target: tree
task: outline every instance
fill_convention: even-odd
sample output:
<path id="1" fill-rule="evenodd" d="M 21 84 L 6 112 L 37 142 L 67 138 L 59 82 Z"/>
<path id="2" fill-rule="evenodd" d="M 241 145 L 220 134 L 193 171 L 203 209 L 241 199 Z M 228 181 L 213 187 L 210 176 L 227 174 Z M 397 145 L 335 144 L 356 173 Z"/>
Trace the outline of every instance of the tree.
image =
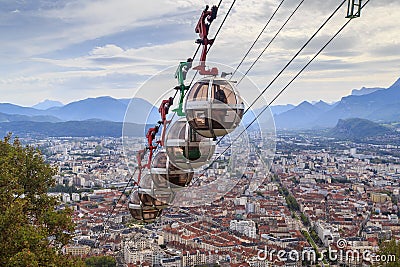
<path id="1" fill-rule="evenodd" d="M 116 265 L 116 261 L 113 257 L 109 256 L 100 256 L 96 257 L 92 257 L 85 260 L 86 265 L 89 267 L 115 267 Z"/>
<path id="2" fill-rule="evenodd" d="M 0 261 L 2 266 L 84 266 L 84 262 L 79 259 L 73 259 L 61 253 L 61 249 L 69 241 L 74 228 L 71 218 L 71 209 L 56 209 L 57 200 L 47 195 L 47 190 L 54 185 L 53 175 L 57 172 L 50 165 L 45 163 L 42 155 L 38 149 L 22 145 L 18 139 L 12 140 L 10 133 L 0 143 L 0 211 Z"/>
<path id="3" fill-rule="evenodd" d="M 395 241 L 397 240 L 393 239 L 389 241 L 384 241 L 380 244 L 378 253 L 380 256 L 381 262 L 377 264 L 381 264 L 382 262 L 386 262 L 385 266 L 389 267 L 394 266 L 392 267 L 400 266 L 397 264 L 399 264 L 398 260 L 400 259 L 400 243 L 399 243 Z"/>

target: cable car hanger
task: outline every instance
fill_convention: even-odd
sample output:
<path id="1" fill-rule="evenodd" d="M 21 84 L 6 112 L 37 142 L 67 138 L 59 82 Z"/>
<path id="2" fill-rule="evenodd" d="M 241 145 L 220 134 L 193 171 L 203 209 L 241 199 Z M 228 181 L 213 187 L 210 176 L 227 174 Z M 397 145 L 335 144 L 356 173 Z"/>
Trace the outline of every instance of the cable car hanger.
<path id="1" fill-rule="evenodd" d="M 192 69 L 199 71 L 200 75 L 211 75 L 215 76 L 218 75 L 218 69 L 214 67 L 206 71 L 206 60 L 208 49 L 208 45 L 212 46 L 215 39 L 208 39 L 209 28 L 214 19 L 217 17 L 218 7 L 214 5 L 210 11 L 208 4 L 203 11 L 195 29 L 195 32 L 199 34 L 200 39 L 196 39 L 196 43 L 200 44 L 203 46 L 200 60 L 200 64 Z"/>
<path id="2" fill-rule="evenodd" d="M 185 114 L 183 111 L 183 101 L 185 96 L 185 92 L 190 88 L 190 86 L 186 86 L 184 82 L 186 79 L 187 72 L 192 68 L 192 63 L 193 59 L 192 58 L 188 58 L 186 62 L 180 62 L 177 69 L 175 73 L 175 77 L 178 81 L 179 85 L 175 87 L 175 89 L 180 91 L 180 97 L 178 107 L 172 111 L 174 112 L 179 116 L 185 116 Z"/>

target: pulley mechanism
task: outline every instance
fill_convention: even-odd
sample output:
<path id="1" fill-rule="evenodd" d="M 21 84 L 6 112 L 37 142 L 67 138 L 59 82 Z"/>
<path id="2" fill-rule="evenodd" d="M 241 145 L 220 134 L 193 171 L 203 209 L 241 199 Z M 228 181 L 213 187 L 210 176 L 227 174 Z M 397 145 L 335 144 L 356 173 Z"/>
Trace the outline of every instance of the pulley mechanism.
<path id="1" fill-rule="evenodd" d="M 361 13 L 362 0 L 348 0 L 348 7 L 347 14 L 346 18 L 350 18 L 351 19 L 360 17 Z"/>

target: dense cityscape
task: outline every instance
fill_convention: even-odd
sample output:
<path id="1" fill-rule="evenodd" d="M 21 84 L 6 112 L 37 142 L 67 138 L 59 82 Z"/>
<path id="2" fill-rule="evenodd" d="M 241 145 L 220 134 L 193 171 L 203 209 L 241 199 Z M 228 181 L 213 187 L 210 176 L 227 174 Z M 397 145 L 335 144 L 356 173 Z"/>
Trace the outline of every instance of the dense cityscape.
<path id="1" fill-rule="evenodd" d="M 212 203 L 189 208 L 174 206 L 164 211 L 160 219 L 151 224 L 144 224 L 133 220 L 128 209 L 129 192 L 132 187 L 128 182 L 131 176 L 126 163 L 121 138 L 49 138 L 42 140 L 31 138 L 22 141 L 41 147 L 48 162 L 58 167 L 59 173 L 55 176 L 56 184 L 49 194 L 57 197 L 62 203 L 58 208 L 72 208 L 76 228 L 72 242 L 64 248 L 64 253 L 76 256 L 97 255 L 112 255 L 120 266 L 287 266 L 363 266 L 399 260 L 392 255 L 378 255 L 379 245 L 386 240 L 400 239 L 400 230 L 398 202 L 399 196 L 400 161 L 397 145 L 382 145 L 378 138 L 361 142 L 339 141 L 314 132 L 278 132 L 276 156 L 271 167 L 259 158 L 268 153 L 258 138 L 252 139 L 254 149 L 250 151 L 250 158 L 245 172 L 233 189 Z M 249 187 L 251 181 L 260 178 L 263 184 L 253 191 Z M 215 168 L 207 171 L 207 178 L 217 173 Z M 196 194 L 196 185 L 190 189 Z M 217 168 L 227 168 L 223 164 Z"/>

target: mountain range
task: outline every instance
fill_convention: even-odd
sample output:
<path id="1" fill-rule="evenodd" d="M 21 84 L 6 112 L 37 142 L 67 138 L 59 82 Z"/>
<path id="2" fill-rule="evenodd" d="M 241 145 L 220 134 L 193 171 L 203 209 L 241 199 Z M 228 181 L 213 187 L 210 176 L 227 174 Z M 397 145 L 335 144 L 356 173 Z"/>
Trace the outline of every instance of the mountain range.
<path id="1" fill-rule="evenodd" d="M 131 105 L 134 105 L 135 109 L 149 111 L 156 109 L 149 102 L 141 98 L 125 99 L 116 99 L 105 95 L 104 97 L 90 98 L 73 102 L 66 105 L 59 105 L 60 102 L 47 100 L 32 107 L 24 107 L 8 103 L 0 103 L 0 122 L 20 121 L 22 120 L 13 116 L 20 115 L 24 116 L 25 121 L 57 122 L 66 121 L 81 121 L 94 119 L 106 121 L 119 122 L 123 122 L 125 114 L 128 104 L 132 101 Z M 138 116 L 135 120 L 129 122 L 141 124 L 146 123 L 146 118 Z M 14 115 L 12 116 L 1 116 L 1 114 Z M 45 109 L 41 108 L 45 106 L 49 107 Z M 157 118 L 148 118 L 151 119 L 157 120 Z"/>
<path id="2" fill-rule="evenodd" d="M 112 137 L 121 137 L 122 128 L 123 126 L 121 122 L 100 121 L 89 120 L 85 121 L 75 121 L 59 122 L 53 123 L 49 122 L 17 121 L 0 123 L 0 135 L 6 135 L 9 131 L 19 136 L 41 136 L 45 137 L 49 136 L 56 137 L 63 137 L 67 136 L 80 137 L 103 136 Z M 141 136 L 144 134 L 143 127 L 137 124 L 127 124 L 130 129 L 129 133 L 132 136 Z"/>
<path id="3" fill-rule="evenodd" d="M 361 94 L 345 96 L 338 102 L 334 104 L 328 104 L 322 101 L 312 104 L 306 101 L 291 109 L 275 116 L 276 127 L 283 129 L 301 129 L 324 128 L 330 128 L 335 126 L 339 119 L 358 118 L 368 119 L 375 122 L 400 122 L 400 79 L 387 89 L 367 90 L 363 90 L 365 94 Z"/>
<path id="4" fill-rule="evenodd" d="M 387 122 L 400 122 L 400 79 L 388 88 L 363 88 L 353 90 L 351 95 L 346 96 L 336 103 L 331 104 L 321 101 L 312 103 L 305 101 L 296 106 L 290 104 L 273 106 L 271 107 L 277 129 L 298 129 L 331 128 L 335 126 L 340 119 L 357 118 L 364 118 L 378 123 Z M 109 124 L 112 129 L 122 125 L 128 105 L 134 106 L 137 111 L 143 110 L 144 114 L 149 113 L 149 118 L 145 116 L 129 116 L 129 122 L 142 125 L 155 123 L 159 120 L 158 109 L 146 100 L 140 98 L 126 99 L 117 99 L 107 96 L 93 98 L 89 98 L 77 101 L 64 105 L 58 101 L 46 100 L 31 107 L 25 107 L 7 103 L 0 103 L 0 119 L 1 129 L 5 131 L 8 125 L 10 131 L 14 129 L 22 130 L 23 122 L 39 123 L 37 127 L 45 125 L 49 129 L 50 123 L 59 124 L 53 129 L 61 129 L 56 127 L 67 126 L 64 122 L 75 121 L 75 125 L 82 125 L 78 122 L 87 121 L 98 122 L 91 125 L 98 127 L 100 122 L 119 122 L 119 124 Z"/>

